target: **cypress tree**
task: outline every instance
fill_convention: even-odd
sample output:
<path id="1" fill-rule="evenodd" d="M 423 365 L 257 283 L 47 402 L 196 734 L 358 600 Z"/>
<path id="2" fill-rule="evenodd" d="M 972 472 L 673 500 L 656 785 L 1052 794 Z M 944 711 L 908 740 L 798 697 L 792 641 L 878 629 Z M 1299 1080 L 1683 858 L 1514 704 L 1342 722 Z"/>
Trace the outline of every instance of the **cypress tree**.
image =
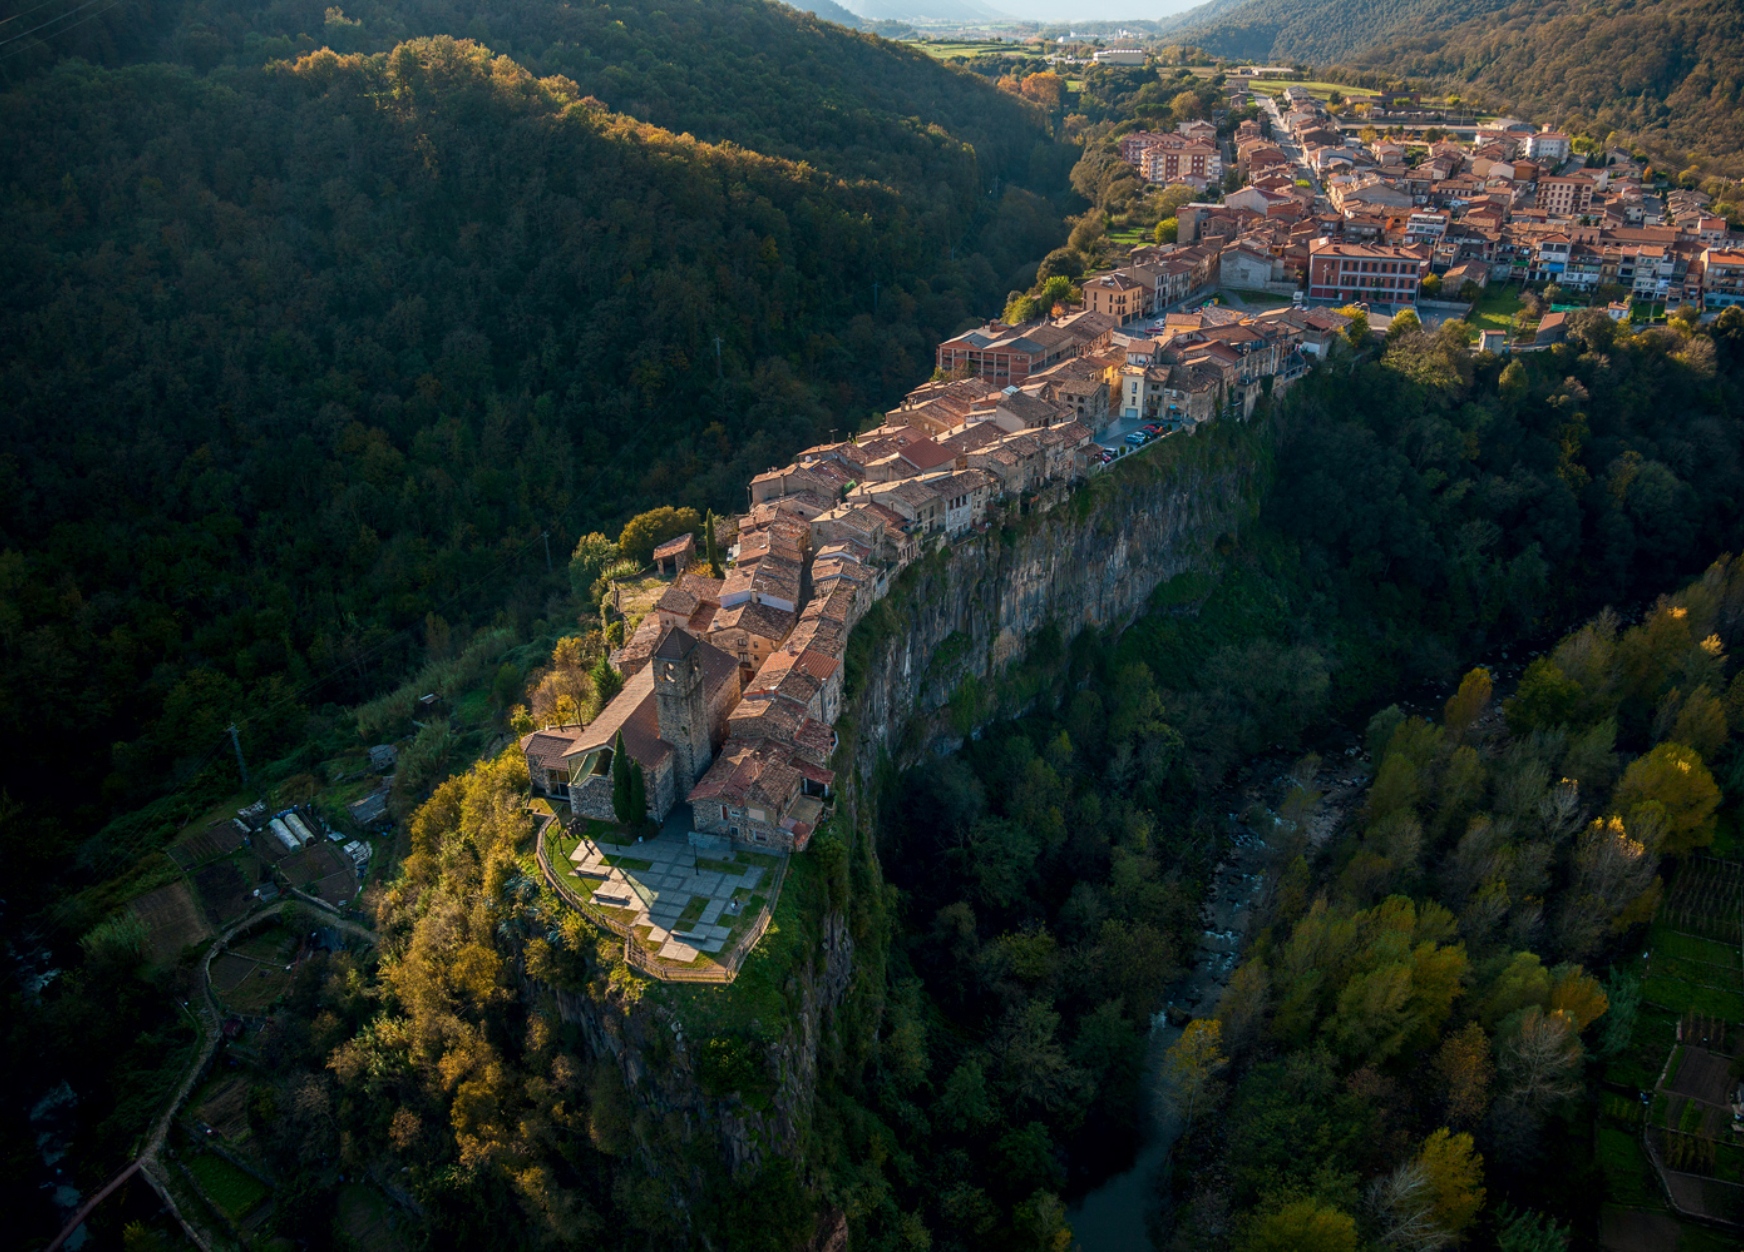
<path id="1" fill-rule="evenodd" d="M 630 824 L 640 815 L 633 807 L 632 763 L 626 752 L 621 731 L 615 737 L 613 748 L 612 773 L 612 804 L 614 815 L 621 824 Z"/>
<path id="2" fill-rule="evenodd" d="M 627 823 L 639 825 L 647 820 L 647 805 L 645 775 L 639 763 L 631 762 L 629 768 L 629 798 L 630 816 L 624 819 Z"/>
<path id="3" fill-rule="evenodd" d="M 715 515 L 710 510 L 705 521 L 705 550 L 711 578 L 722 579 L 724 575 L 719 556 L 717 543 Z"/>

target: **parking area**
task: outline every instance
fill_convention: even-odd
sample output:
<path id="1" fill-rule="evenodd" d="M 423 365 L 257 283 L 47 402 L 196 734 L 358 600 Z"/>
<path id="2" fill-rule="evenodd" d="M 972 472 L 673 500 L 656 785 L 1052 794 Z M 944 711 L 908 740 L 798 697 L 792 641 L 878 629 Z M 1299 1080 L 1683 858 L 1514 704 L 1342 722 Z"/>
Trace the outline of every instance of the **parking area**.
<path id="1" fill-rule="evenodd" d="M 1168 428 L 1166 423 L 1156 419 L 1130 418 L 1120 420 L 1096 437 L 1097 444 L 1106 451 L 1114 453 L 1116 458 L 1138 450 L 1159 438 L 1165 438 L 1178 432 Z M 1143 444 L 1127 443 L 1128 436 L 1146 427 L 1161 427 L 1160 433 Z"/>

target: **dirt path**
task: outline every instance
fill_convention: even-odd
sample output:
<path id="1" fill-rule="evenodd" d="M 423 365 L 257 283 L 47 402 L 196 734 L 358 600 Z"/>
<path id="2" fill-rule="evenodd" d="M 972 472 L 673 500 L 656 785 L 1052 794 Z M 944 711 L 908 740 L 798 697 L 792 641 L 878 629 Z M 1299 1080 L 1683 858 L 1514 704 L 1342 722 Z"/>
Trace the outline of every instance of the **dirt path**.
<path id="1" fill-rule="evenodd" d="M 80 1208 L 44 1252 L 56 1252 L 102 1201 L 136 1172 L 143 1174 L 182 1226 L 187 1236 L 204 1252 L 213 1252 L 207 1237 L 182 1214 L 168 1190 L 168 1174 L 158 1158 L 177 1114 L 204 1072 L 221 1036 L 221 1009 L 210 988 L 210 965 L 215 956 L 226 950 L 234 935 L 277 915 L 293 905 L 301 907 L 301 901 L 280 900 L 233 923 L 216 941 L 209 945 L 197 969 L 198 1024 L 202 1035 L 202 1047 L 186 1069 L 168 1106 L 157 1120 L 140 1155 Z M 323 923 L 374 944 L 379 941 L 375 933 L 358 924 L 336 916 L 327 915 L 323 909 Z"/>

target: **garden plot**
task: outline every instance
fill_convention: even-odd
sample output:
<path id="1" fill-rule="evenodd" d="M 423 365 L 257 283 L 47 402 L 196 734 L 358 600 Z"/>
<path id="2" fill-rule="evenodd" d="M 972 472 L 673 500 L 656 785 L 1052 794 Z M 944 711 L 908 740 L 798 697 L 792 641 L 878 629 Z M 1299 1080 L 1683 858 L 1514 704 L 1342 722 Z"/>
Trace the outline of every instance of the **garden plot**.
<path id="1" fill-rule="evenodd" d="M 194 900 L 193 893 L 185 882 L 178 882 L 143 895 L 131 902 L 130 909 L 146 925 L 151 958 L 158 962 L 173 962 L 187 946 L 201 942 L 212 933 Z"/>
<path id="2" fill-rule="evenodd" d="M 253 877 L 241 867 L 246 863 L 251 869 L 258 864 L 250 857 L 244 862 L 233 859 L 217 861 L 203 866 L 192 874 L 192 880 L 209 921 L 220 926 L 242 915 L 249 908 Z"/>
<path id="3" fill-rule="evenodd" d="M 1739 945 L 1744 938 L 1744 864 L 1704 858 L 1683 862 L 1656 915 L 1643 958 L 1644 1027 L 1670 1050 L 1654 1077 L 1643 1142 L 1666 1195 L 1684 1215 L 1744 1226 L 1744 1135 L 1735 1131 L 1731 1108 L 1744 1060 L 1744 964 Z M 1647 1084 L 1641 1058 L 1620 1058 L 1623 1069 L 1641 1075 L 1632 1080 Z"/>
<path id="4" fill-rule="evenodd" d="M 293 886 L 329 903 L 339 904 L 350 900 L 357 890 L 357 875 L 355 866 L 349 857 L 331 843 L 321 843 L 309 847 L 280 863 L 279 867 Z"/>
<path id="5" fill-rule="evenodd" d="M 224 1139 L 234 1142 L 246 1137 L 249 1131 L 246 1113 L 250 1082 L 240 1076 L 230 1076 L 212 1082 L 205 1091 L 195 1114 L 198 1120 L 213 1128 Z"/>
<path id="6" fill-rule="evenodd" d="M 202 831 L 183 834 L 168 851 L 169 855 L 184 871 L 231 854 L 243 846 L 243 837 L 229 821 L 214 822 Z"/>
<path id="7" fill-rule="evenodd" d="M 340 1189 L 337 1206 L 336 1225 L 353 1247 L 370 1252 L 400 1252 L 409 1245 L 399 1229 L 401 1223 L 387 1199 L 374 1188 L 359 1184 L 348 1184 Z"/>
<path id="8" fill-rule="evenodd" d="M 212 989 L 228 1010 L 257 1016 L 268 1009 L 292 985 L 294 961 L 299 942 L 297 936 L 282 927 L 272 926 L 234 946 L 213 961 L 210 972 Z"/>

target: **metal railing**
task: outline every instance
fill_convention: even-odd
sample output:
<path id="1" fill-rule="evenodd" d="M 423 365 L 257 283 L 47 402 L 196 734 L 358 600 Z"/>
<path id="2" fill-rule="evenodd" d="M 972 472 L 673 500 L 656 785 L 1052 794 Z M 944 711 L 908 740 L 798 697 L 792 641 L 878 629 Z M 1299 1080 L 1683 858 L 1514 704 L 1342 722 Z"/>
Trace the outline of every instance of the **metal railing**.
<path id="1" fill-rule="evenodd" d="M 575 889 L 553 868 L 546 846 L 546 832 L 555 822 L 547 822 L 536 835 L 536 859 L 544 878 L 564 902 L 597 926 L 622 938 L 624 943 L 623 958 L 630 967 L 662 981 L 681 982 L 732 983 L 746 957 L 761 939 L 772 922 L 788 867 L 788 857 L 783 857 L 771 881 L 767 902 L 755 922 L 728 948 L 713 958 L 713 964 L 705 967 L 668 965 L 644 948 L 630 925 L 610 916 Z"/>

